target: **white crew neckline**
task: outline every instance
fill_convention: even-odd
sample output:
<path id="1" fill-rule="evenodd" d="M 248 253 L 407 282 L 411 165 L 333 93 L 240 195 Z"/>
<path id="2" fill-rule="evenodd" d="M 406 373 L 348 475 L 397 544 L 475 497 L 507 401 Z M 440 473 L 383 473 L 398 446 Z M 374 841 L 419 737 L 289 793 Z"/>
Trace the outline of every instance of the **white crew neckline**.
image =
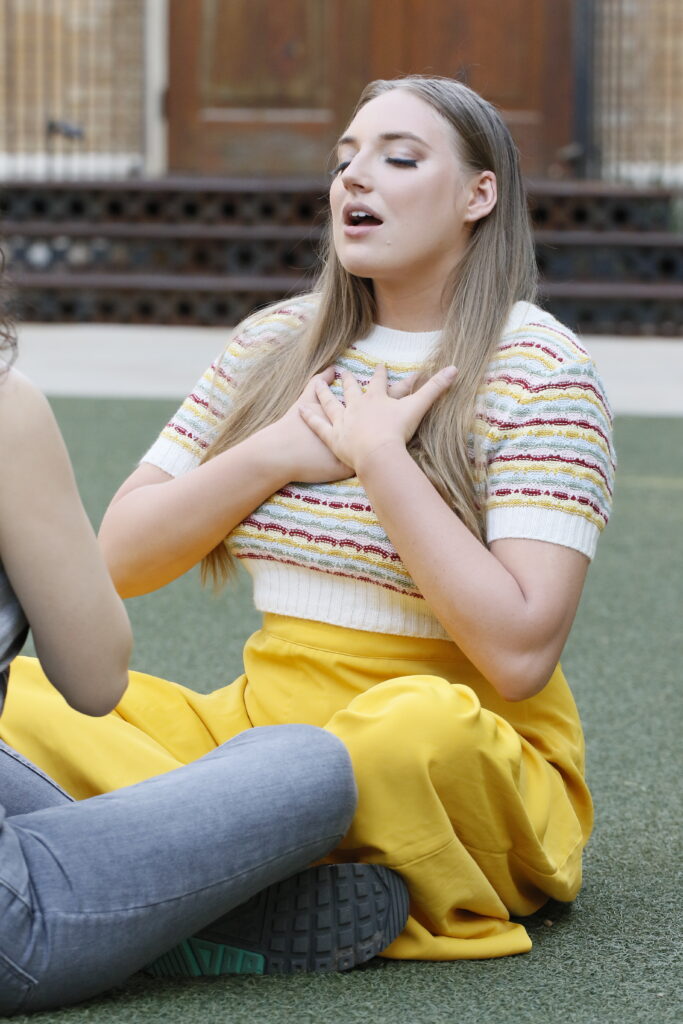
<path id="1" fill-rule="evenodd" d="M 392 362 L 413 361 L 417 358 L 424 359 L 441 337 L 441 330 L 422 332 L 413 332 L 400 330 L 374 324 L 370 332 L 366 337 L 355 342 L 352 347 L 374 357 Z"/>
<path id="2" fill-rule="evenodd" d="M 442 335 L 442 330 L 417 332 L 405 331 L 375 324 L 366 337 L 355 342 L 352 347 L 381 359 L 393 359 L 400 362 L 402 358 L 407 359 L 423 358 L 436 344 Z M 549 314 L 531 302 L 519 301 L 513 305 L 503 330 L 503 336 L 522 327 L 540 315 L 548 318 Z"/>

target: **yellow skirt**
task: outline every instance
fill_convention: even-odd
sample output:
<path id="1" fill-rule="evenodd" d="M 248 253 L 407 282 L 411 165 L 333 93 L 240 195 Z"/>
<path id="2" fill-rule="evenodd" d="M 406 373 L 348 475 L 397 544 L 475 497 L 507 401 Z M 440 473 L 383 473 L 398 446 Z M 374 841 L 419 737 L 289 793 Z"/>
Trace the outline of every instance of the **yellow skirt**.
<path id="1" fill-rule="evenodd" d="M 581 852 L 591 830 L 592 806 L 583 778 L 583 739 L 576 709 L 560 668 L 539 696 L 513 705 L 502 700 L 452 642 L 355 631 L 320 623 L 267 615 L 263 627 L 248 640 L 244 653 L 244 676 L 206 696 L 159 678 L 132 671 L 125 697 L 113 713 L 98 719 L 75 713 L 48 683 L 35 659 L 19 658 L 13 664 L 6 706 L 0 721 L 0 737 L 46 771 L 78 799 L 130 784 L 188 763 L 252 726 L 299 722 L 321 725 L 341 738 L 351 753 L 359 792 L 358 809 L 348 834 L 330 859 L 382 863 L 402 874 L 411 892 L 411 915 L 405 930 L 383 955 L 394 958 L 437 960 L 496 957 L 528 951 L 532 945 L 524 926 L 510 918 L 534 913 L 548 899 L 573 900 L 581 882 Z"/>

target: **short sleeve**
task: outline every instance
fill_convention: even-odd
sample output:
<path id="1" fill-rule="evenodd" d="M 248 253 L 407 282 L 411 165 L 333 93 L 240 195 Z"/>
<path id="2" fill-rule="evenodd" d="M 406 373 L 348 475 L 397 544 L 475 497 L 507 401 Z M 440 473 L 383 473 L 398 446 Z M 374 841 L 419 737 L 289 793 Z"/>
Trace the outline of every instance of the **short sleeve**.
<path id="1" fill-rule="evenodd" d="M 173 476 L 179 476 L 199 465 L 204 454 L 218 434 L 229 411 L 238 382 L 255 358 L 260 356 L 268 345 L 276 345 L 300 330 L 307 323 L 315 309 L 314 296 L 303 296 L 286 305 L 271 308 L 248 319 L 239 326 L 225 349 L 204 373 L 150 448 L 139 461 L 155 465 Z"/>
<path id="2" fill-rule="evenodd" d="M 173 476 L 181 475 L 198 465 L 229 411 L 237 366 L 236 344 L 234 340 L 202 375 L 199 380 L 141 460 L 156 466 Z"/>
<path id="3" fill-rule="evenodd" d="M 505 337 L 488 373 L 485 400 L 482 459 L 486 469 L 485 500 L 487 543 L 508 537 L 540 540 L 571 547 L 593 558 L 600 533 L 610 517 L 616 459 L 612 440 L 612 416 L 602 381 L 592 361 L 573 335 L 546 314 Z"/>

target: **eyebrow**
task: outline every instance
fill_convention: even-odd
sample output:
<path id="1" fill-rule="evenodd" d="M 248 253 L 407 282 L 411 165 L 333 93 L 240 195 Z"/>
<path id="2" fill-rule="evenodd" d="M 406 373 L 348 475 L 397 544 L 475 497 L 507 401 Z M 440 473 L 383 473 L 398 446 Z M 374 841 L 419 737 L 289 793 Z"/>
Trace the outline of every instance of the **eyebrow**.
<path id="1" fill-rule="evenodd" d="M 432 149 L 424 139 L 413 133 L 404 131 L 402 132 L 388 132 L 382 133 L 377 137 L 382 141 L 393 141 L 406 139 L 418 142 L 427 148 Z M 337 147 L 347 144 L 357 144 L 357 138 L 347 135 L 340 138 L 337 143 Z"/>

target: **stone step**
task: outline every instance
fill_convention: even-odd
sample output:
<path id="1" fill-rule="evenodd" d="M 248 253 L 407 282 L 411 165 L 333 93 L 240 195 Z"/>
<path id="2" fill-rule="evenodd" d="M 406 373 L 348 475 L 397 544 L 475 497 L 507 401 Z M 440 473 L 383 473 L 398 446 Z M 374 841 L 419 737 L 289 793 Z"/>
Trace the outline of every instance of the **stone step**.
<path id="1" fill-rule="evenodd" d="M 318 179 L 163 179 L 150 181 L 5 183 L 0 192 L 0 204 L 9 268 L 20 295 L 19 313 L 27 320 L 210 324 L 233 323 L 258 306 L 310 287 L 323 230 L 328 182 Z M 683 241 L 680 198 L 668 190 L 627 188 L 592 182 L 529 182 L 530 202 L 544 299 L 549 308 L 572 326 L 595 333 L 683 334 Z"/>
<path id="2" fill-rule="evenodd" d="M 326 208 L 329 179 L 320 178 L 171 178 L 121 181 L 43 182 L 9 181 L 0 183 L 0 218 L 6 221 L 54 221 L 176 223 L 300 224 L 309 227 Z M 529 205 L 537 229 L 642 231 L 649 230 L 668 231 L 681 216 L 681 196 L 671 189 L 635 188 L 598 182 L 560 181 L 528 181 Z"/>
<path id="3" fill-rule="evenodd" d="M 155 287 L 156 281 L 145 282 L 145 276 L 179 273 L 198 275 L 301 275 L 315 272 L 317 249 L 322 236 L 322 228 L 272 224 L 248 225 L 224 224 L 132 224 L 113 222 L 97 224 L 74 221 L 46 224 L 39 221 L 5 221 L 6 254 L 15 277 L 20 274 L 57 274 L 62 287 L 62 274 L 82 276 L 92 285 L 91 275 L 135 273 L 141 277 L 139 288 Z M 683 235 L 669 232 L 535 231 L 537 257 L 542 277 L 547 281 L 675 282 L 683 280 Z"/>
<path id="4" fill-rule="evenodd" d="M 24 321 L 55 323 L 68 322 L 211 325 L 233 325 L 255 309 L 309 288 L 311 279 L 294 275 L 262 276 L 149 275 L 145 278 L 132 274 L 92 274 L 88 275 L 48 274 L 14 274 L 21 298 L 18 313 Z M 541 302 L 561 320 L 581 332 L 591 334 L 683 337 L 683 283 L 647 284 L 541 281 Z"/>

